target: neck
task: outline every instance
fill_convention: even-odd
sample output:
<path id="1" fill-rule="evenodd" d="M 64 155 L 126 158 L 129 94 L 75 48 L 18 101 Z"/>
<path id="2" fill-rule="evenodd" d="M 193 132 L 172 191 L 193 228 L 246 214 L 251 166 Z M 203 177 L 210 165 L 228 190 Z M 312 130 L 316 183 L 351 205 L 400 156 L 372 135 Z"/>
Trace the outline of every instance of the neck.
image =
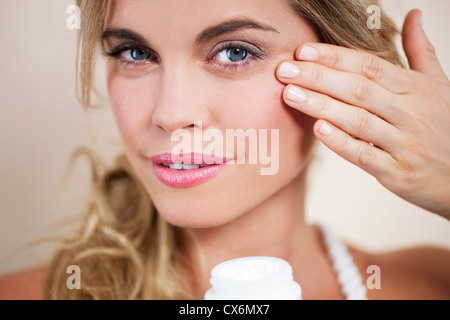
<path id="1" fill-rule="evenodd" d="M 198 268 L 192 280 L 196 289 L 194 294 L 198 299 L 202 299 L 204 293 L 209 287 L 209 278 L 212 268 L 219 263 L 236 258 L 250 256 L 269 256 L 283 259 L 290 263 L 294 272 L 294 279 L 300 283 L 304 292 L 306 286 L 311 285 L 317 288 L 317 282 L 312 281 L 310 274 L 316 274 L 319 266 L 328 276 L 328 283 L 335 283 L 334 276 L 329 264 L 328 258 L 321 241 L 320 235 L 314 227 L 308 226 L 304 219 L 304 209 L 306 174 L 306 169 L 299 175 L 293 181 L 257 207 L 229 223 L 218 227 L 205 229 L 194 229 L 190 230 L 195 239 L 196 247 L 200 248 L 200 252 L 203 268 Z M 192 253 L 195 249 L 187 246 L 184 250 Z M 317 289 L 310 291 L 312 296 Z M 333 289 L 338 291 L 338 287 Z"/>

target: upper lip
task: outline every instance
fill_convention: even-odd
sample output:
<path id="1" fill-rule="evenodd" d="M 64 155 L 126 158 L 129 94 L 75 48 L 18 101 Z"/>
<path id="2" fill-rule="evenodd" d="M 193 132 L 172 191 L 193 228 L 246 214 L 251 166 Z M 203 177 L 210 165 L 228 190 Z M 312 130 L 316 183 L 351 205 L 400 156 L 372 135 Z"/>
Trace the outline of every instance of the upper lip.
<path id="1" fill-rule="evenodd" d="M 215 156 L 199 153 L 191 153 L 176 155 L 178 154 L 166 153 L 155 155 L 149 158 L 153 163 L 162 164 L 187 164 L 202 165 L 223 164 L 231 161 L 233 159 L 221 156 Z"/>

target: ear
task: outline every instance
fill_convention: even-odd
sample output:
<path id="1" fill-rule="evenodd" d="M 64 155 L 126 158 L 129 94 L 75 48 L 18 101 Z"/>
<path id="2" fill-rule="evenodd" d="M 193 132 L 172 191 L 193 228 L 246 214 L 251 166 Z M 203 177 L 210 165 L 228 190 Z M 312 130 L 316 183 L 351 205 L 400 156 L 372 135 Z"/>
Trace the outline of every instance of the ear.
<path id="1" fill-rule="evenodd" d="M 402 33 L 403 41 L 403 47 L 411 69 L 433 77 L 447 79 L 446 75 L 439 62 L 434 48 L 428 39 L 423 29 L 422 14 L 420 10 L 415 9 L 410 11 L 405 20 Z"/>

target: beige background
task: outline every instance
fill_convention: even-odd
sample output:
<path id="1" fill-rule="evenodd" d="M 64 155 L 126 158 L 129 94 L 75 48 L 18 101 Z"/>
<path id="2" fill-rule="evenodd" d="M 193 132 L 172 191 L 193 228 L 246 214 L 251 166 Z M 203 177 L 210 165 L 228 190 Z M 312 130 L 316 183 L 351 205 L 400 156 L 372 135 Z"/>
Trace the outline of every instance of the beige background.
<path id="1" fill-rule="evenodd" d="M 113 118 L 108 108 L 87 113 L 78 105 L 74 91 L 75 32 L 66 28 L 67 8 L 74 0 L 1 0 L 0 8 L 0 148 L 0 274 L 44 263 L 51 252 L 51 246 L 40 246 L 16 252 L 21 246 L 49 234 L 49 228 L 62 219 L 77 213 L 86 199 L 89 185 L 87 161 L 81 161 L 75 166 L 73 178 L 62 188 L 62 178 L 70 155 L 76 146 L 90 143 L 94 139 L 108 160 L 121 148 Z M 337 157 L 334 153 L 321 146 L 318 150 L 318 159 L 313 168 L 307 206 L 307 218 L 311 221 L 325 221 L 333 227 L 347 240 L 365 249 L 375 251 L 400 248 L 406 246 L 428 244 L 439 245 L 450 249 L 450 223 L 397 197 L 378 184 L 375 179 L 358 168 Z M 450 45 L 448 36 L 450 5 L 449 0 L 386 0 L 382 3 L 400 27 L 408 10 L 416 7 L 423 10 L 425 29 L 435 46 L 446 71 L 450 76 Z M 100 88 L 104 89 L 103 66 L 99 64 Z"/>

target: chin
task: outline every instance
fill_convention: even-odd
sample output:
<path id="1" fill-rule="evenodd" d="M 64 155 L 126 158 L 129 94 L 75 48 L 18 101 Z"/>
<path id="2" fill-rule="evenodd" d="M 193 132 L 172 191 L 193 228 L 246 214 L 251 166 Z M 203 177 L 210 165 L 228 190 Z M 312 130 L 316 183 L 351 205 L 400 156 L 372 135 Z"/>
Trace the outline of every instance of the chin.
<path id="1" fill-rule="evenodd" d="M 151 175 L 145 184 L 146 188 L 159 215 L 170 224 L 180 227 L 189 228 L 209 228 L 218 227 L 232 221 L 250 209 L 251 209 L 253 202 L 257 201 L 260 195 L 253 197 L 247 196 L 242 182 L 239 177 L 247 176 L 242 172 L 238 172 L 235 167 L 230 167 L 218 176 L 207 182 L 202 184 L 187 188 L 176 188 L 166 185 Z M 239 181 L 242 183 L 235 183 Z"/>
<path id="2" fill-rule="evenodd" d="M 162 200 L 163 204 L 158 204 L 157 199 L 154 203 L 158 214 L 166 221 L 172 225 L 184 228 L 212 228 L 221 226 L 234 219 L 234 217 L 240 214 L 234 214 L 228 209 L 222 208 L 219 206 L 213 206 L 211 200 L 206 202 L 202 201 L 195 203 L 192 201 L 185 202 L 167 201 Z"/>
<path id="3" fill-rule="evenodd" d="M 156 185 L 149 192 L 155 207 L 164 220 L 173 225 L 186 228 L 210 228 L 219 227 L 233 221 L 251 210 L 268 196 L 265 189 L 252 184 L 252 186 L 243 183 L 237 184 L 230 181 L 217 180 L 213 183 L 209 183 L 191 188 L 173 188 L 165 186 Z M 248 192 L 249 189 L 254 192 Z"/>

